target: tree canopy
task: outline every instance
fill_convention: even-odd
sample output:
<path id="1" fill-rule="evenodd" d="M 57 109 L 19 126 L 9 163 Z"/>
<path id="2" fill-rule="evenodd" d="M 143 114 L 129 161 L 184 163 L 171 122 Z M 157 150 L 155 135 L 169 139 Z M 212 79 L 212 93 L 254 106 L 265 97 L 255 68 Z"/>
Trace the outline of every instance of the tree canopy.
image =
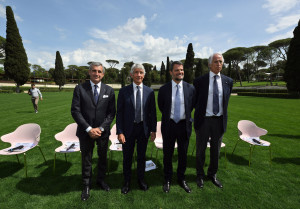
<path id="1" fill-rule="evenodd" d="M 63 64 L 63 62 L 60 54 L 58 50 L 56 53 L 55 65 L 54 76 L 54 80 L 56 84 L 57 86 L 58 84 L 60 91 L 63 85 L 64 85 L 66 80 L 65 75 Z"/>

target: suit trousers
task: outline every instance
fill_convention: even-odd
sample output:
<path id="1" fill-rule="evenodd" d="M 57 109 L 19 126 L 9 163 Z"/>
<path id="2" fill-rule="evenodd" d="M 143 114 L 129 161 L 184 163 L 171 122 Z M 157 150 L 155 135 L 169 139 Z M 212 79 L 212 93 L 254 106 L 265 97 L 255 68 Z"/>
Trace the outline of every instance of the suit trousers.
<path id="1" fill-rule="evenodd" d="M 145 135 L 144 131 L 143 122 L 139 122 L 141 123 L 134 123 L 134 125 L 133 130 L 129 138 L 124 139 L 126 140 L 125 144 L 122 145 L 123 153 L 123 169 L 124 181 L 126 182 L 130 182 L 131 178 L 131 174 L 132 160 L 134 151 L 135 143 L 137 143 L 137 172 L 138 180 L 144 180 L 145 166 L 146 156 L 146 152 L 148 141 L 148 140 Z"/>
<path id="2" fill-rule="evenodd" d="M 189 138 L 187 137 L 186 126 L 186 120 L 182 120 L 176 124 L 171 118 L 170 123 L 170 132 L 168 136 L 163 136 L 163 151 L 164 155 L 163 159 L 164 167 L 164 175 L 165 181 L 171 181 L 173 172 L 172 159 L 174 151 L 175 142 L 177 139 L 178 149 L 178 159 L 177 176 L 177 180 L 180 181 L 184 180 L 187 162 L 187 153 L 189 142 Z"/>
<path id="3" fill-rule="evenodd" d="M 32 97 L 31 100 L 35 111 L 38 111 L 38 105 L 39 97 Z"/>
<path id="4" fill-rule="evenodd" d="M 215 176 L 217 172 L 218 168 L 218 165 L 220 149 L 223 135 L 223 116 L 219 116 L 221 117 L 205 117 L 204 121 L 201 126 L 200 129 L 195 131 L 196 133 L 196 163 L 197 177 L 199 177 L 203 178 L 205 175 L 203 167 L 204 167 L 205 161 L 205 151 L 207 147 L 207 143 L 210 137 L 210 162 L 209 167 L 207 173 L 208 176 Z"/>
<path id="5" fill-rule="evenodd" d="M 92 161 L 93 151 L 96 141 L 97 147 L 98 160 L 97 167 L 98 167 L 97 182 L 103 181 L 104 180 L 107 167 L 107 159 L 108 141 L 108 137 L 103 138 L 101 137 L 96 139 L 92 139 L 88 136 L 82 139 L 80 137 L 80 147 L 82 158 L 82 175 L 83 185 L 87 186 L 91 186 L 92 174 Z"/>

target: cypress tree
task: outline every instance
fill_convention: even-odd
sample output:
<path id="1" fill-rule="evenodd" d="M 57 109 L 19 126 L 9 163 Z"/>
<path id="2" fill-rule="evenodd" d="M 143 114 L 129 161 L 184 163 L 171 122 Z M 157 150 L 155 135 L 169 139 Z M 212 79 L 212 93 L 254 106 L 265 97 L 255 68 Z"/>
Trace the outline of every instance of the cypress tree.
<path id="1" fill-rule="evenodd" d="M 14 80 L 17 86 L 16 91 L 19 94 L 19 87 L 26 83 L 30 75 L 30 70 L 27 55 L 24 47 L 22 41 L 14 16 L 14 14 L 10 6 L 7 6 L 6 8 L 7 24 L 6 35 L 5 54 L 6 56 L 4 64 L 4 68 L 6 76 Z"/>
<path id="2" fill-rule="evenodd" d="M 152 64 L 148 63 L 144 63 L 141 65 L 143 65 L 145 69 L 145 73 L 146 73 L 144 78 L 143 83 L 144 84 L 149 87 L 151 87 L 151 69 L 153 66 Z"/>
<path id="3" fill-rule="evenodd" d="M 194 54 L 195 56 L 193 49 L 192 43 L 189 43 L 187 50 L 186 57 L 186 59 L 184 63 L 184 73 L 185 71 L 184 77 L 184 81 L 189 82 L 187 83 L 191 83 L 193 80 L 193 74 L 194 58 Z"/>
<path id="4" fill-rule="evenodd" d="M 203 72 L 203 68 L 202 59 L 200 58 L 196 66 L 195 73 L 195 78 L 200 77 L 198 76 L 202 76 Z"/>
<path id="5" fill-rule="evenodd" d="M 55 67 L 54 74 L 54 80 L 57 86 L 58 84 L 59 86 L 59 90 L 61 90 L 61 88 L 65 83 L 66 77 L 65 79 L 65 74 L 63 64 L 63 62 L 60 54 L 58 50 L 56 53 Z"/>
<path id="6" fill-rule="evenodd" d="M 288 91 L 300 93 L 300 42 L 300 21 L 299 19 L 298 25 L 294 30 L 293 32 L 294 36 L 291 40 L 289 48 L 287 55 L 287 60 L 285 68 L 284 77 L 285 82 L 286 80 Z"/>
<path id="7" fill-rule="evenodd" d="M 170 81 L 171 81 L 171 76 L 169 71 L 171 70 L 170 67 L 169 57 L 167 57 L 166 73 L 165 75 L 167 76 L 165 77 L 166 81 L 165 80 L 166 83 Z"/>
<path id="8" fill-rule="evenodd" d="M 166 72 L 164 63 L 162 60 L 161 68 L 160 69 L 160 73 L 161 77 L 160 80 L 161 78 L 161 83 L 165 83 L 165 70 Z"/>

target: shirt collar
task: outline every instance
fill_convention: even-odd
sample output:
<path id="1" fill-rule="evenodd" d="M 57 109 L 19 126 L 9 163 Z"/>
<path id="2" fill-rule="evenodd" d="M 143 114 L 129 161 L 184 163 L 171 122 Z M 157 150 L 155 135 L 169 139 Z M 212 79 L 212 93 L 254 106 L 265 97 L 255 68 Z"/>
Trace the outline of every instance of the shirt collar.
<path id="1" fill-rule="evenodd" d="M 221 77 L 220 72 L 217 74 L 216 74 L 211 71 L 210 72 L 210 77 L 212 78 L 216 75 L 218 75 L 220 78 L 220 75 Z"/>
<path id="2" fill-rule="evenodd" d="M 173 79 L 172 82 L 172 87 L 175 88 L 177 84 Z M 179 84 L 178 82 L 179 87 L 181 88 L 182 87 L 182 83 L 183 83 L 181 80 Z"/>
<path id="3" fill-rule="evenodd" d="M 135 90 L 138 85 L 136 85 L 133 81 L 133 87 Z M 143 89 L 143 83 L 142 83 L 139 85 L 140 89 Z"/>
<path id="4" fill-rule="evenodd" d="M 94 84 L 90 79 L 90 83 L 93 89 L 94 87 L 94 85 L 97 85 L 99 88 L 100 90 L 101 85 L 101 81 L 97 84 Z"/>

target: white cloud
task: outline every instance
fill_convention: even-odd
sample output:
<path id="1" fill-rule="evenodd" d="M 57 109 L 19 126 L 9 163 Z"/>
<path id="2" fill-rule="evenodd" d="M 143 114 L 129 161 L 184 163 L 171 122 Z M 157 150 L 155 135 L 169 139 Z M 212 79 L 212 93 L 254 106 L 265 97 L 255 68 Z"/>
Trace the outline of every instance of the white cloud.
<path id="1" fill-rule="evenodd" d="M 0 3 L 0 17 L 2 18 L 6 18 L 6 8 L 2 5 Z"/>
<path id="2" fill-rule="evenodd" d="M 282 17 L 277 19 L 277 22 L 278 23 L 269 25 L 269 26 L 266 30 L 266 32 L 271 33 L 272 33 L 286 29 L 292 26 L 297 25 L 299 18 L 300 20 L 300 15 L 298 12 L 298 14 Z"/>
<path id="3" fill-rule="evenodd" d="M 61 28 L 57 26 L 55 26 L 54 29 L 59 32 L 60 39 L 63 40 L 67 38 L 66 34 L 66 30 L 63 28 Z"/>
<path id="4" fill-rule="evenodd" d="M 200 58 L 208 58 L 211 54 L 215 53 L 214 52 L 213 48 L 205 46 L 203 47 L 198 51 L 193 50 L 195 51 L 195 57 Z"/>
<path id="5" fill-rule="evenodd" d="M 219 12 L 219 13 L 216 14 L 216 18 L 223 18 L 223 14 Z"/>
<path id="6" fill-rule="evenodd" d="M 273 15 L 281 13 L 286 12 L 292 9 L 297 5 L 300 3 L 300 0 L 266 0 L 267 2 L 261 7 L 268 9 L 271 15 Z"/>
<path id="7" fill-rule="evenodd" d="M 291 30 L 285 33 L 277 35 L 268 40 L 265 44 L 264 42 L 264 45 L 267 45 L 272 42 L 277 40 L 289 38 L 293 38 L 293 31 L 294 29 Z"/>

